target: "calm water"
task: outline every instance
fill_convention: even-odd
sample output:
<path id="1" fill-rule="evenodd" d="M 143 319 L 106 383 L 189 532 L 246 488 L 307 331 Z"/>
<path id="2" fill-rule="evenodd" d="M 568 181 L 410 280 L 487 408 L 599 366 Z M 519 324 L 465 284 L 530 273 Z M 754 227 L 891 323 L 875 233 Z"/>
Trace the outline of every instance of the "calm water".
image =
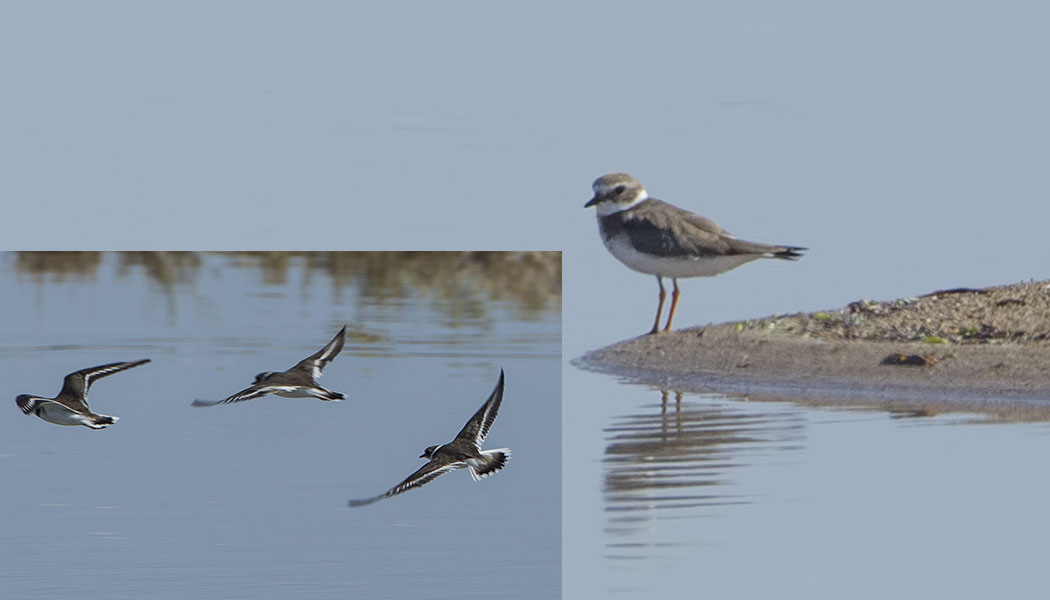
<path id="1" fill-rule="evenodd" d="M 2 473 L 0 586 L 8 598 L 130 598 L 445 597 L 558 598 L 560 589 L 560 281 L 557 255 L 540 265 L 471 262 L 449 254 L 421 257 L 182 255 L 105 254 L 51 261 L 10 254 L 0 255 L 0 285 L 4 299 L 0 376 L 7 405 L 0 418 L 0 466 Z M 420 466 L 423 447 L 449 441 L 491 392 L 501 367 L 507 370 L 506 396 L 486 445 L 511 447 L 514 458 L 501 473 L 475 484 L 464 471 L 453 472 L 422 488 L 365 508 L 347 509 L 347 499 L 382 493 Z M 323 346 L 344 322 L 351 326 L 346 348 L 324 372 L 323 385 L 349 395 L 342 404 L 270 397 L 214 408 L 191 408 L 193 398 L 219 399 L 245 387 L 260 370 L 283 370 Z M 90 390 L 93 409 L 122 418 L 105 430 L 57 426 L 19 413 L 12 400 L 17 393 L 55 394 L 65 373 L 104 362 L 147 357 L 153 363 L 97 381 Z"/>
<path id="2" fill-rule="evenodd" d="M 595 467 L 576 471 L 580 483 L 566 486 L 566 515 L 578 504 L 591 503 L 604 507 L 581 522 L 566 521 L 566 557 L 589 555 L 566 572 L 566 596 L 571 597 L 601 578 L 600 589 L 609 597 L 641 597 L 684 590 L 710 590 L 720 596 L 745 598 L 777 596 L 885 598 L 905 589 L 907 594 L 928 597 L 1039 597 L 1043 592 L 1039 573 L 1048 529 L 1045 509 L 1050 490 L 1040 466 L 1050 439 L 1050 426 L 1036 425 L 972 425 L 962 415 L 897 421 L 880 412 L 812 410 L 777 404 L 752 404 L 713 397 L 685 396 L 680 407 L 662 411 L 659 391 L 635 387 L 620 393 L 609 389 L 610 406 L 589 418 L 602 426 L 592 451 L 576 458 Z"/>
<path id="3" fill-rule="evenodd" d="M 1045 476 L 1044 459 L 1050 448 L 1050 423 L 996 423 L 984 415 L 960 413 L 914 418 L 873 408 L 823 409 L 773 402 L 754 402 L 717 395 L 683 394 L 642 385 L 621 383 L 609 376 L 568 367 L 565 373 L 564 549 L 564 598 L 602 595 L 633 599 L 687 593 L 732 597 L 883 598 L 897 596 L 971 598 L 1002 596 L 1037 599 L 1045 593 L 1041 572 L 1050 526 L 1045 510 L 1050 498 L 1050 480 Z"/>

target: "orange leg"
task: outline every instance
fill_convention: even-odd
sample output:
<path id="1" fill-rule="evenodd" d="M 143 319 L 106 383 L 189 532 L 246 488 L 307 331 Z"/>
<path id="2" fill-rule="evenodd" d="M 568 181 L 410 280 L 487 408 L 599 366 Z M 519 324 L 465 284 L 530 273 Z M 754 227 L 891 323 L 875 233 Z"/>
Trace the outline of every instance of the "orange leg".
<path id="1" fill-rule="evenodd" d="M 674 286 L 672 297 L 672 301 L 667 322 L 664 330 L 665 332 L 670 331 L 679 299 L 680 293 L 677 282 L 677 279 L 673 278 L 672 279 Z"/>
<path id="2" fill-rule="evenodd" d="M 656 275 L 659 287 L 659 302 L 655 320 L 652 330 L 648 333 L 653 334 L 659 332 L 659 324 L 663 306 L 666 296 L 666 292 L 662 282 L 662 278 Z"/>

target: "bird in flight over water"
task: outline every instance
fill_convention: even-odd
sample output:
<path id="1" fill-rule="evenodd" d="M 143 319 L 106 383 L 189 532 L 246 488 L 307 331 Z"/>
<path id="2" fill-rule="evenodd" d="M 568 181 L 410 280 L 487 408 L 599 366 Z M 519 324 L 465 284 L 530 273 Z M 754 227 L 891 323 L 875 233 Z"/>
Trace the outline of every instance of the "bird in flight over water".
<path id="1" fill-rule="evenodd" d="M 271 394 L 287 397 L 304 398 L 308 397 L 317 398 L 323 401 L 339 401 L 345 398 L 344 394 L 326 389 L 318 384 L 316 379 L 320 377 L 324 368 L 339 354 L 344 345 L 346 334 L 346 325 L 320 350 L 284 372 L 264 372 L 257 375 L 252 385 L 220 401 L 197 400 L 193 401 L 193 406 L 210 406 L 240 402 Z"/>
<path id="2" fill-rule="evenodd" d="M 34 414 L 46 421 L 61 425 L 82 425 L 95 429 L 100 429 L 117 422 L 119 417 L 99 414 L 91 411 L 87 400 L 88 392 L 92 383 L 97 379 L 150 362 L 150 358 L 137 361 L 112 363 L 84 369 L 69 374 L 64 378 L 62 390 L 55 398 L 45 398 L 24 394 L 17 396 L 16 403 L 25 415 Z"/>
<path id="3" fill-rule="evenodd" d="M 351 507 L 368 505 L 381 499 L 391 497 L 424 485 L 444 474 L 456 469 L 466 468 L 475 482 L 504 468 L 512 453 L 509 448 L 483 450 L 479 449 L 491 427 L 499 409 L 503 396 L 505 379 L 502 369 L 497 384 L 487 400 L 471 418 L 453 440 L 445 444 L 427 447 L 419 457 L 429 459 L 427 463 L 400 483 L 382 494 L 369 498 L 348 501 Z"/>

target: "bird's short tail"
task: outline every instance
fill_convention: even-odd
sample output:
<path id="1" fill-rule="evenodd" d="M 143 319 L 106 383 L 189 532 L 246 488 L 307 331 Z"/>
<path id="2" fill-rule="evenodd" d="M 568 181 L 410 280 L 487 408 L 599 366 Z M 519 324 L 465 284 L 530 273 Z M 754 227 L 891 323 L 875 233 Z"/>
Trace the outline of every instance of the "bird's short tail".
<path id="1" fill-rule="evenodd" d="M 100 429 L 113 424 L 119 420 L 119 417 L 103 415 L 95 415 L 88 424 L 89 427 L 96 429 Z"/>
<path id="2" fill-rule="evenodd" d="M 473 479 L 476 481 L 495 473 L 504 468 L 511 457 L 511 452 L 509 448 L 498 448 L 500 449 L 485 450 L 481 452 L 482 460 L 468 462 L 469 471 Z"/>
<path id="3" fill-rule="evenodd" d="M 773 257 L 776 258 L 788 260 L 796 260 L 804 255 L 801 253 L 809 248 L 790 246 L 781 246 L 773 253 Z"/>
<path id="4" fill-rule="evenodd" d="M 346 398 L 345 394 L 329 390 L 325 390 L 326 393 L 320 397 L 321 400 L 326 401 L 341 401 Z"/>

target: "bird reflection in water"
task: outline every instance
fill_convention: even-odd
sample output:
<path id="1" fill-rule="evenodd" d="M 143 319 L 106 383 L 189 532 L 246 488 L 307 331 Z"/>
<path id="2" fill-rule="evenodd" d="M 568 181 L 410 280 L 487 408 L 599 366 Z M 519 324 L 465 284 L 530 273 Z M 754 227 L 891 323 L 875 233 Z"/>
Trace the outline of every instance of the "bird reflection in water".
<path id="1" fill-rule="evenodd" d="M 662 389 L 659 411 L 619 417 L 604 430 L 606 438 L 604 488 L 605 505 L 608 516 L 606 531 L 611 558 L 645 558 L 652 548 L 675 544 L 647 541 L 642 538 L 657 537 L 654 521 L 715 515 L 730 506 L 751 503 L 749 497 L 733 493 L 732 471 L 764 456 L 801 447 L 803 420 L 799 412 L 789 406 L 773 404 L 746 404 L 718 395 L 703 395 L 683 402 L 683 392 Z"/>

